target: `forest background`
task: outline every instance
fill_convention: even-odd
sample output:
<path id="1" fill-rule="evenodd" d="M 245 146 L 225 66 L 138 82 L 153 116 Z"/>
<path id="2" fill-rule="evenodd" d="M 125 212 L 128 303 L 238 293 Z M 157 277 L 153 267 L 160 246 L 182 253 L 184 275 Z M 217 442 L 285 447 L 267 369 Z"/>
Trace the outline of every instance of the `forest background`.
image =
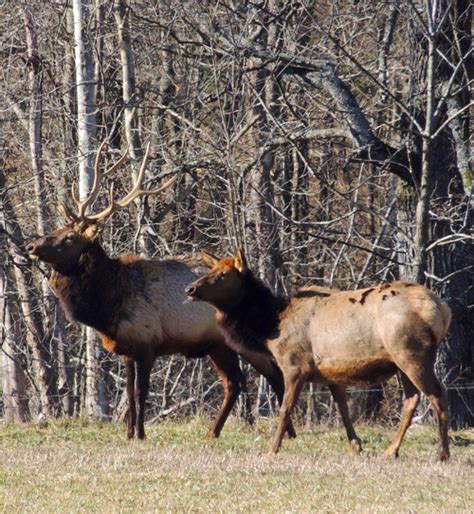
<path id="1" fill-rule="evenodd" d="M 473 183 L 470 157 L 472 66 L 472 10 L 468 0 L 304 1 L 129 1 L 121 0 L 21 1 L 5 0 L 0 3 L 1 108 L 0 214 L 1 416 L 7 421 L 78 415 L 119 421 L 125 414 L 123 363 L 101 349 L 94 332 L 65 320 L 47 283 L 48 269 L 28 262 L 23 248 L 33 235 L 47 233 L 61 224 L 56 208 L 62 200 L 70 201 L 70 187 L 75 182 L 82 197 L 91 187 L 94 158 L 99 144 L 107 139 L 107 162 L 115 162 L 126 149 L 130 160 L 111 177 L 118 195 L 130 189 L 148 142 L 152 150 L 146 184 L 153 187 L 172 175 L 179 177 L 172 189 L 161 196 L 144 199 L 113 217 L 103 234 L 103 244 L 110 256 L 130 251 L 156 258 L 175 256 L 191 260 L 202 248 L 222 256 L 241 246 L 259 276 L 281 293 L 290 293 L 309 282 L 348 290 L 399 278 L 421 281 L 448 301 L 454 315 L 450 331 L 438 354 L 437 373 L 448 388 L 451 422 L 454 427 L 474 426 L 474 315 Z M 219 382 L 207 359 L 187 360 L 177 355 L 160 359 L 154 369 L 148 413 L 151 420 L 213 412 L 222 397 Z M 387 384 L 350 392 L 353 416 L 387 421 L 398 416 L 401 393 L 396 378 Z M 309 385 L 298 412 L 308 423 L 335 414 L 327 390 Z M 275 403 L 264 380 L 243 363 L 248 375 L 249 391 L 255 411 L 265 416 L 275 411 Z M 106 204 L 109 181 L 94 208 Z M 418 417 L 428 416 L 428 406 L 421 404 Z"/>

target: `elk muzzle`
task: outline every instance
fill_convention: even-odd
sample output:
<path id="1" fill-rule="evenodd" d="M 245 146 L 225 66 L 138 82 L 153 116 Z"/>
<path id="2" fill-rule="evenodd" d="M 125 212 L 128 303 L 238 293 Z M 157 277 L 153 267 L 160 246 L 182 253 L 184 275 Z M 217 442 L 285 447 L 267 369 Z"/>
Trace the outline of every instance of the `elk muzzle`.
<path id="1" fill-rule="evenodd" d="M 52 236 L 44 236 L 36 239 L 27 244 L 25 248 L 29 258 L 32 260 L 40 260 L 47 263 L 57 263 L 59 258 L 63 255 L 63 250 L 60 243 Z"/>
<path id="2" fill-rule="evenodd" d="M 33 260 L 37 260 L 41 258 L 41 249 L 45 243 L 44 238 L 39 238 L 32 241 L 26 245 L 25 249 L 27 254 L 29 258 Z"/>

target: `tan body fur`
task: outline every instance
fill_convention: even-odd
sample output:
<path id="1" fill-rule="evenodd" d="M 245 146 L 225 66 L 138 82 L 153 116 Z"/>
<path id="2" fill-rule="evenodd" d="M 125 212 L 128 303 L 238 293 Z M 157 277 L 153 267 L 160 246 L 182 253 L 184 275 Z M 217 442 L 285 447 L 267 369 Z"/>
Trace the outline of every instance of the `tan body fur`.
<path id="1" fill-rule="evenodd" d="M 332 291 L 325 288 L 308 288 L 301 291 L 322 291 L 329 296 L 293 297 L 287 308 L 282 312 L 278 338 L 268 340 L 267 345 L 281 367 L 290 368 L 295 367 L 310 380 L 323 384 L 359 385 L 369 382 L 376 383 L 384 380 L 395 373 L 397 360 L 401 358 L 416 360 L 419 356 L 434 350 L 445 336 L 451 320 L 450 308 L 436 296 L 425 288 L 417 284 L 399 281 L 380 286 L 353 291 Z M 433 333 L 434 341 L 428 335 Z"/>
<path id="2" fill-rule="evenodd" d="M 420 398 L 420 392 L 426 394 L 438 417 L 439 439 L 439 458 L 443 461 L 449 457 L 447 426 L 447 398 L 445 390 L 435 375 L 434 368 L 437 348 L 447 333 L 451 319 L 451 311 L 447 304 L 423 286 L 410 282 L 399 281 L 354 291 L 339 291 L 315 286 L 303 288 L 290 298 L 277 297 L 250 272 L 242 252 L 238 251 L 234 258 L 219 259 L 209 254 L 204 254 L 204 260 L 211 269 L 208 274 L 188 286 L 187 293 L 192 299 L 205 301 L 217 308 L 217 320 L 229 338 L 244 344 L 262 345 L 271 352 L 283 373 L 285 384 L 285 393 L 280 412 L 280 420 L 272 448 L 273 454 L 279 451 L 284 431 L 304 383 L 309 381 L 329 386 L 341 414 L 353 452 L 361 451 L 361 445 L 350 420 L 345 392 L 345 386 L 380 382 L 400 372 L 406 398 L 400 427 L 385 455 L 398 456 L 399 448 Z"/>
<path id="3" fill-rule="evenodd" d="M 127 296 L 123 306 L 123 313 L 113 329 L 114 336 L 105 343 L 109 350 L 119 352 L 135 342 L 138 328 L 140 332 L 140 342 L 153 348 L 157 356 L 178 353 L 185 355 L 197 355 L 203 352 L 203 341 L 214 342 L 222 342 L 223 338 L 216 324 L 214 314 L 209 306 L 186 302 L 185 285 L 198 277 L 184 264 L 170 260 L 156 261 L 138 259 L 134 256 L 126 256 L 119 259 L 126 264 L 125 273 L 133 281 L 133 275 L 142 276 L 143 286 L 139 289 L 129 288 L 123 291 Z"/>

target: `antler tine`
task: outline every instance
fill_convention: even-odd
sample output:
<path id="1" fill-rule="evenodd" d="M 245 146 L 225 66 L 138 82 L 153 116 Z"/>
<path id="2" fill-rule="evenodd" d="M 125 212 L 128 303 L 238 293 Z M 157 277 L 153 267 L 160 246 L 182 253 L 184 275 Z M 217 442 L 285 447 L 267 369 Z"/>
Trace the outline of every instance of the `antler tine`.
<path id="1" fill-rule="evenodd" d="M 156 189 L 150 190 L 142 190 L 144 189 L 134 187 L 132 191 L 124 198 L 116 202 L 119 207 L 123 208 L 127 206 L 134 200 L 140 196 L 144 196 L 155 195 L 167 189 L 176 181 L 177 177 L 173 175 L 173 177 L 163 184 L 163 185 Z"/>
<path id="2" fill-rule="evenodd" d="M 115 171 L 128 157 L 128 148 L 127 148 L 124 153 L 119 159 L 116 163 L 113 164 L 110 168 L 103 172 L 102 176 L 107 176 Z"/>
<path id="3" fill-rule="evenodd" d="M 88 206 L 92 204 L 95 200 L 98 194 L 100 186 L 101 179 L 100 166 L 100 157 L 107 142 L 105 139 L 101 144 L 96 154 L 94 165 L 94 177 L 92 186 L 91 190 L 84 200 L 81 201 L 77 196 L 75 191 L 76 187 L 74 182 L 71 189 L 71 194 L 74 202 L 76 206 L 77 214 L 78 219 L 86 218 L 85 213 Z"/>
<path id="4" fill-rule="evenodd" d="M 89 206 L 93 204 L 98 195 L 102 178 L 102 175 L 100 169 L 100 162 L 103 151 L 107 143 L 105 138 L 100 145 L 97 151 L 94 163 L 94 175 L 93 182 L 91 190 L 88 195 L 85 199 L 81 204 L 81 211 L 78 213 L 81 218 L 85 217 L 86 210 Z"/>
<path id="5" fill-rule="evenodd" d="M 105 209 L 99 213 L 87 216 L 87 218 L 95 221 L 107 218 L 115 211 L 126 207 L 139 196 L 155 194 L 159 193 L 165 190 L 173 184 L 178 177 L 174 176 L 158 188 L 151 190 L 143 190 L 142 186 L 145 175 L 146 167 L 149 159 L 150 145 L 148 144 L 145 151 L 145 155 L 138 174 L 137 180 L 132 189 L 124 198 L 116 201 L 113 198 L 113 186 L 110 191 L 110 205 Z M 124 160 L 125 156 L 123 156 L 120 161 Z"/>
<path id="6" fill-rule="evenodd" d="M 72 185 L 71 186 L 71 196 L 76 208 L 76 211 L 79 212 L 80 202 L 80 201 L 76 193 L 76 181 L 73 181 Z"/>
<path id="7" fill-rule="evenodd" d="M 77 218 L 74 213 L 73 213 L 65 202 L 61 202 L 59 206 L 58 207 L 58 211 L 59 213 L 66 223 L 69 223 L 77 221 Z"/>
<path id="8" fill-rule="evenodd" d="M 150 195 L 154 195 L 159 193 L 167 189 L 176 181 L 177 177 L 176 175 L 175 175 L 159 187 L 155 189 L 149 190 L 140 190 L 140 195 L 146 196 Z"/>
<path id="9" fill-rule="evenodd" d="M 94 176 L 91 190 L 85 199 L 81 201 L 77 196 L 75 183 L 73 184 L 71 194 L 77 210 L 77 219 L 96 219 L 97 215 L 90 216 L 86 216 L 86 211 L 89 206 L 92 205 L 98 196 L 101 183 L 103 177 L 112 173 L 125 161 L 128 155 L 128 148 L 116 163 L 102 173 L 100 169 L 100 163 L 102 155 L 107 144 L 107 140 L 103 140 L 97 151 L 94 163 Z M 99 214 L 103 215 L 103 211 Z"/>
<path id="10" fill-rule="evenodd" d="M 117 208 L 117 206 L 114 200 L 114 184 L 112 183 L 110 187 L 109 194 L 109 205 L 105 209 L 98 213 L 88 216 L 87 219 L 90 220 L 97 221 L 101 220 L 105 220 L 112 215 Z"/>
<path id="11" fill-rule="evenodd" d="M 137 180 L 132 189 L 125 197 L 116 203 L 121 207 L 125 207 L 143 192 L 141 188 L 145 174 L 146 168 L 149 158 L 150 144 L 148 143 L 146 148 L 145 153 L 138 175 Z"/>
<path id="12" fill-rule="evenodd" d="M 146 167 L 149 159 L 150 145 L 149 143 L 146 148 L 145 155 L 138 174 L 137 180 L 132 189 L 125 197 L 121 199 L 116 202 L 119 207 L 122 208 L 126 207 L 128 205 L 139 196 L 145 196 L 157 194 L 165 190 L 173 184 L 176 180 L 176 176 L 173 177 L 164 184 L 157 189 L 149 190 L 143 190 L 142 186 L 145 175 Z"/>

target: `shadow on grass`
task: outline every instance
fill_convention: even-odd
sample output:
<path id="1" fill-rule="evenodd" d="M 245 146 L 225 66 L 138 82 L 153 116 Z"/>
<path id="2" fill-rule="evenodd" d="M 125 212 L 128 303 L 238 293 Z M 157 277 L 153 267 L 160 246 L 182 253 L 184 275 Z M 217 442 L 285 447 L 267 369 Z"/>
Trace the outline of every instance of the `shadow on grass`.
<path id="1" fill-rule="evenodd" d="M 465 447 L 474 446 L 474 439 L 468 438 L 458 435 L 451 436 L 452 445 L 456 446 L 463 447 Z"/>

